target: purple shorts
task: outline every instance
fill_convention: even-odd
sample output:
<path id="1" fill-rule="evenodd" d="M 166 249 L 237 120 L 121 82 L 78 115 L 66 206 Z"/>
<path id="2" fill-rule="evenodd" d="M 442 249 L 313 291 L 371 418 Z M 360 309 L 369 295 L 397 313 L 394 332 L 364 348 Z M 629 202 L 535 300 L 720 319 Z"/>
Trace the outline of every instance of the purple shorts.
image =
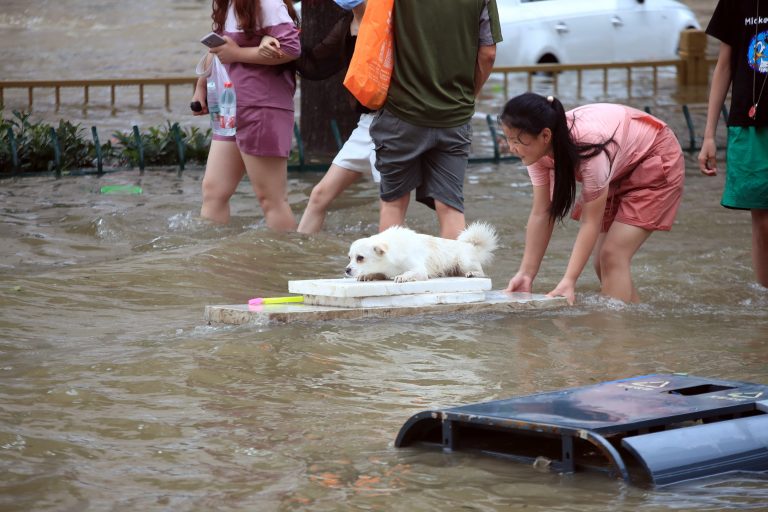
<path id="1" fill-rule="evenodd" d="M 261 157 L 275 157 L 288 158 L 291 148 L 294 120 L 294 112 L 290 110 L 267 107 L 238 106 L 236 116 L 237 131 L 235 136 L 227 136 L 213 135 L 213 140 L 226 141 L 236 141 L 238 149 L 243 153 Z"/>

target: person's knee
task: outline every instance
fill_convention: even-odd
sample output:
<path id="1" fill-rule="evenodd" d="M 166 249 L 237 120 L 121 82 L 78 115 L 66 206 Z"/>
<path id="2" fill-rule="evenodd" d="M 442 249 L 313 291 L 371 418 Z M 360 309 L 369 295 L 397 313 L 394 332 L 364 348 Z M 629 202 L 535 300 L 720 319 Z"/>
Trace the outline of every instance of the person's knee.
<path id="1" fill-rule="evenodd" d="M 268 210 L 273 208 L 277 203 L 276 199 L 272 196 L 261 191 L 256 191 L 256 197 L 259 203 L 263 210 Z"/>
<path id="2" fill-rule="evenodd" d="M 287 197 L 285 194 L 273 193 L 262 191 L 257 191 L 256 195 L 260 206 L 264 212 L 276 211 L 288 205 Z"/>
<path id="3" fill-rule="evenodd" d="M 385 200 L 383 198 L 380 202 L 382 210 L 406 212 L 409 202 L 409 195 L 406 194 L 398 198 L 390 200 Z"/>
<path id="4" fill-rule="evenodd" d="M 595 266 L 598 276 L 619 269 L 625 268 L 629 262 L 627 255 L 617 246 L 610 244 L 604 244 L 600 251 L 598 261 L 595 262 Z"/>
<path id="5" fill-rule="evenodd" d="M 760 235 L 768 239 L 768 210 L 762 209 L 752 210 L 752 219 L 753 229 Z"/>
<path id="6" fill-rule="evenodd" d="M 309 205 L 316 208 L 325 208 L 329 205 L 333 198 L 332 194 L 324 184 L 320 182 L 311 190 L 309 201 Z"/>
<path id="7" fill-rule="evenodd" d="M 202 193 L 204 201 L 227 201 L 232 194 L 218 181 L 207 176 L 204 176 L 202 183 Z"/>

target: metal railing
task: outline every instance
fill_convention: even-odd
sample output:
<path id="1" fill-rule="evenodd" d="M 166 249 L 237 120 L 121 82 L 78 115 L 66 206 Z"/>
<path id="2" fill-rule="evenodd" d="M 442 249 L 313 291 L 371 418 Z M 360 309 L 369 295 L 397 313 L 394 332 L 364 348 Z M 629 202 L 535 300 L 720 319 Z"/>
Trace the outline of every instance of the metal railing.
<path id="1" fill-rule="evenodd" d="M 677 74 L 683 61 L 679 59 L 667 60 L 618 63 L 568 64 L 539 64 L 531 66 L 499 67 L 494 68 L 492 73 L 503 74 L 505 100 L 508 99 L 509 81 L 509 76 L 513 74 L 527 74 L 527 90 L 532 90 L 534 76 L 538 74 L 546 74 L 551 76 L 553 91 L 555 95 L 559 95 L 559 76 L 567 72 L 576 72 L 576 97 L 583 98 L 583 72 L 599 70 L 603 70 L 603 93 L 608 94 L 610 70 L 626 70 L 626 85 L 627 97 L 632 97 L 633 75 L 633 70 L 639 70 L 650 71 L 652 75 L 653 95 L 657 95 L 659 87 L 658 68 L 669 67 L 675 67 Z"/>
<path id="2" fill-rule="evenodd" d="M 659 90 L 659 68 L 674 67 L 676 75 L 680 74 L 685 61 L 681 59 L 614 63 L 570 64 L 540 64 L 527 66 L 497 67 L 492 70 L 493 74 L 503 74 L 505 100 L 508 96 L 510 75 L 519 74 L 527 74 L 527 89 L 532 90 L 534 76 L 545 74 L 551 77 L 554 94 L 559 94 L 559 75 L 576 72 L 576 97 L 583 98 L 584 72 L 603 70 L 602 83 L 603 93 L 608 95 L 610 83 L 608 74 L 612 70 L 624 70 L 626 74 L 625 82 L 627 97 L 632 97 L 632 88 L 637 74 L 641 72 L 651 72 L 652 93 L 656 96 Z M 13 89 L 27 89 L 27 109 L 33 109 L 36 89 L 53 89 L 55 99 L 54 104 L 57 111 L 61 104 L 61 90 L 67 88 L 83 88 L 83 106 L 87 106 L 91 103 L 90 92 L 91 88 L 106 87 L 110 88 L 110 105 L 114 108 L 116 104 L 117 88 L 138 87 L 139 110 L 144 107 L 145 87 L 158 86 L 165 88 L 165 108 L 170 111 L 172 86 L 185 86 L 194 87 L 197 77 L 167 77 L 163 78 L 48 80 L 0 80 L 0 108 L 4 107 L 5 91 Z M 710 67 L 716 63 L 716 59 L 707 59 L 706 62 Z"/>
<path id="3" fill-rule="evenodd" d="M 144 88 L 150 86 L 161 86 L 165 88 L 165 107 L 170 110 L 171 99 L 170 94 L 171 86 L 187 85 L 193 88 L 197 80 L 197 77 L 167 77 L 163 78 L 98 79 L 58 80 L 14 80 L 0 81 L 0 108 L 4 107 L 5 89 L 27 89 L 27 108 L 33 109 L 35 89 L 53 89 L 56 109 L 61 106 L 61 89 L 68 88 L 83 88 L 83 105 L 87 107 L 90 103 L 90 88 L 103 87 L 110 87 L 110 104 L 113 108 L 116 104 L 116 89 L 120 87 L 133 86 L 138 87 L 139 108 L 144 108 Z"/>

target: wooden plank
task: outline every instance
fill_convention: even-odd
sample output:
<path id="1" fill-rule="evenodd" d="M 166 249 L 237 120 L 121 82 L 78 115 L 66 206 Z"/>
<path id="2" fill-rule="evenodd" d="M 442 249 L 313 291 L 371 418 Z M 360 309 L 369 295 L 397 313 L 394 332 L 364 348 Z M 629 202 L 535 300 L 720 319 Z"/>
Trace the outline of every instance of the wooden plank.
<path id="1" fill-rule="evenodd" d="M 421 315 L 467 314 L 514 313 L 519 311 L 544 310 L 562 307 L 568 303 L 564 297 L 549 297 L 539 294 L 517 293 L 508 293 L 501 290 L 487 291 L 485 300 L 481 302 L 454 304 L 440 304 L 425 306 L 400 306 L 353 308 L 299 304 L 285 304 L 250 306 L 246 304 L 232 305 L 207 305 L 204 312 L 204 320 L 210 324 L 256 325 L 281 324 L 299 322 L 316 322 L 343 319 L 388 318 Z"/>
<path id="2" fill-rule="evenodd" d="M 311 305 L 356 308 L 379 307 L 408 306 L 427 306 L 441 304 L 453 304 L 460 303 L 481 302 L 485 300 L 485 292 L 460 292 L 456 293 L 423 293 L 382 296 L 343 297 L 320 295 L 304 295 L 304 304 Z"/>

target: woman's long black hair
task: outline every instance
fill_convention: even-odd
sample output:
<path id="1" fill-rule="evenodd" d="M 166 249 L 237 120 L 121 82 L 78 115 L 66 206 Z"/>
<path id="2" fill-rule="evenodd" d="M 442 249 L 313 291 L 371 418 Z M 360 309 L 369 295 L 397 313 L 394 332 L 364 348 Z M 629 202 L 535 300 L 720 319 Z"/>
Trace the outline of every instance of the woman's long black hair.
<path id="1" fill-rule="evenodd" d="M 508 101 L 499 119 L 506 127 L 520 130 L 524 133 L 537 137 L 545 127 L 552 131 L 552 142 L 554 165 L 554 188 L 550 210 L 550 217 L 553 221 L 562 220 L 567 214 L 573 204 L 576 194 L 576 172 L 582 160 L 588 159 L 605 152 L 612 163 L 613 157 L 608 151 L 607 146 L 616 143 L 613 137 L 600 143 L 582 144 L 573 140 L 562 103 L 556 98 L 543 96 L 533 93 L 524 93 Z"/>

